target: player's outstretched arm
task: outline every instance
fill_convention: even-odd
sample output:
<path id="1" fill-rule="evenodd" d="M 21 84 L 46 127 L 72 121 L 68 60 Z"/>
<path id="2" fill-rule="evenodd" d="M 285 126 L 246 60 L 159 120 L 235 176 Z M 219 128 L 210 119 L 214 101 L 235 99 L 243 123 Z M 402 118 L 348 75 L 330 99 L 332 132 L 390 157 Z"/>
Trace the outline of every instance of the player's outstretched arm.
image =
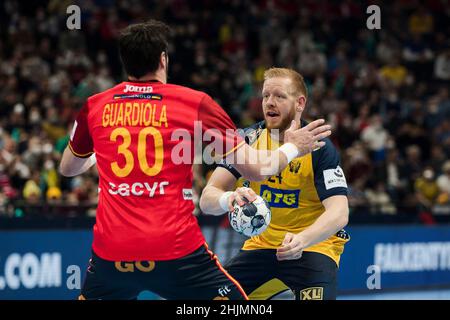
<path id="1" fill-rule="evenodd" d="M 83 173 L 88 170 L 91 166 L 95 164 L 96 162 L 95 154 L 93 154 L 89 157 L 85 158 L 80 158 L 75 156 L 67 146 L 64 152 L 60 163 L 59 170 L 60 174 L 64 176 L 69 177 L 75 176 Z"/>
<path id="2" fill-rule="evenodd" d="M 257 150 L 247 145 L 240 147 L 234 153 L 230 154 L 226 157 L 226 162 L 233 165 L 243 177 L 253 181 L 260 181 L 277 174 L 283 170 L 293 159 L 307 154 L 318 148 L 322 147 L 326 144 L 321 140 L 331 135 L 331 126 L 325 124 L 323 118 L 312 122 L 302 128 L 298 128 L 299 124 L 295 121 L 292 121 L 290 129 L 286 130 L 284 140 L 285 144 L 275 151 L 261 150 Z"/>
<path id="3" fill-rule="evenodd" d="M 321 201 L 325 208 L 324 213 L 310 226 L 303 231 L 297 234 L 287 233 L 281 247 L 277 249 L 277 256 L 278 260 L 287 260 L 298 259 L 301 257 L 303 249 L 304 249 L 329 238 L 347 225 L 349 213 L 348 200 L 346 196 L 342 195 L 335 195 Z"/>
<path id="4" fill-rule="evenodd" d="M 224 168 L 218 167 L 213 173 L 209 180 L 207 185 L 203 190 L 200 200 L 200 207 L 203 213 L 211 215 L 220 215 L 226 212 L 233 210 L 233 202 L 236 201 L 239 205 L 243 206 L 245 202 L 244 198 L 251 202 L 255 200 L 257 195 L 252 189 L 241 187 L 233 191 L 237 180 L 234 175 Z"/>

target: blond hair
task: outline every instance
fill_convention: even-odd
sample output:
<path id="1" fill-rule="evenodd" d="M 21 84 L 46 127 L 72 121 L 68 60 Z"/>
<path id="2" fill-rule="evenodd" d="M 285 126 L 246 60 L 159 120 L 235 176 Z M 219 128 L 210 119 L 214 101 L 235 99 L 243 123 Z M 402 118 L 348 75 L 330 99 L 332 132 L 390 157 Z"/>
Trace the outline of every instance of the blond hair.
<path id="1" fill-rule="evenodd" d="M 269 68 L 271 69 L 267 69 L 264 73 L 264 80 L 277 77 L 285 77 L 291 79 L 295 94 L 303 94 L 307 99 L 308 94 L 305 82 L 303 76 L 301 75 L 297 72 L 292 69 L 284 68 Z"/>

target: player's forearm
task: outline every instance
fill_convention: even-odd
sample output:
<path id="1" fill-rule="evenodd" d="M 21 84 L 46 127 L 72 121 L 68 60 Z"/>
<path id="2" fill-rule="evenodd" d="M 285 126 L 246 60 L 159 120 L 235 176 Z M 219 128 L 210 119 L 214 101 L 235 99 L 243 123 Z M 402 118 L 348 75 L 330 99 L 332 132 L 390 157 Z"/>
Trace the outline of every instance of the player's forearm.
<path id="1" fill-rule="evenodd" d="M 221 197 L 226 191 L 211 185 L 207 185 L 203 190 L 200 200 L 199 205 L 201 210 L 204 214 L 213 215 L 220 215 L 226 212 L 221 206 L 219 201 Z"/>
<path id="2" fill-rule="evenodd" d="M 254 155 L 250 157 L 250 165 L 251 167 L 247 176 L 243 174 L 244 177 L 252 181 L 261 181 L 271 177 L 271 176 L 276 175 L 284 169 L 288 164 L 288 160 L 285 154 L 277 149 L 273 151 L 261 150 L 255 150 L 257 151 Z"/>
<path id="3" fill-rule="evenodd" d="M 92 166 L 96 164 L 96 158 L 95 154 L 92 154 L 82 166 L 80 169 L 80 173 L 77 174 L 81 174 L 89 170 Z"/>
<path id="4" fill-rule="evenodd" d="M 61 163 L 59 171 L 61 175 L 68 177 L 73 177 L 84 173 L 89 170 L 89 168 L 96 162 L 91 160 L 91 158 L 88 158 L 83 164 L 72 166 L 68 166 Z"/>
<path id="5" fill-rule="evenodd" d="M 348 221 L 348 207 L 339 207 L 335 208 L 331 208 L 327 210 L 310 226 L 297 235 L 301 237 L 304 248 L 306 248 L 323 241 L 327 239 L 336 233 L 347 225 Z"/>
<path id="6" fill-rule="evenodd" d="M 269 178 L 274 175 L 276 175 L 282 171 L 289 164 L 289 160 L 285 153 L 277 149 L 278 150 L 271 151 L 269 156 L 266 159 L 266 161 L 261 163 L 260 168 L 260 180 L 263 180 Z"/>
<path id="7" fill-rule="evenodd" d="M 59 171 L 61 175 L 68 177 L 72 177 L 83 173 L 89 169 L 93 165 L 96 163 L 95 155 L 85 159 L 75 157 L 72 153 L 68 147 L 64 151 L 60 164 Z"/>
<path id="8" fill-rule="evenodd" d="M 231 161 L 235 160 L 234 166 L 243 177 L 251 181 L 261 181 L 279 173 L 288 165 L 289 160 L 286 154 L 278 148 L 279 149 L 273 151 L 267 150 L 257 150 L 249 147 L 240 149 L 246 149 L 237 153 L 237 158 L 231 160 Z M 227 162 L 230 163 L 230 162 L 227 158 Z"/>

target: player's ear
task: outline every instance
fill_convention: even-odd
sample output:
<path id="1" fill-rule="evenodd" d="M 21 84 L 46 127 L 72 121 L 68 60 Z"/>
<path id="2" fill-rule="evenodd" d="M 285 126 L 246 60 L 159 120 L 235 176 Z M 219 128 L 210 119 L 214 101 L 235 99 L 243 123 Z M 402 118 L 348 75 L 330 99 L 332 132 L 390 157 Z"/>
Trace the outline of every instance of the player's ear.
<path id="1" fill-rule="evenodd" d="M 160 67 L 164 68 L 162 69 L 167 69 L 168 63 L 168 57 L 167 52 L 163 51 L 162 53 L 161 51 L 160 62 Z"/>
<path id="2" fill-rule="evenodd" d="M 167 62 L 166 58 L 167 59 L 166 53 L 164 50 L 159 57 L 159 63 L 160 67 L 164 68 L 165 70 Z"/>
<path id="3" fill-rule="evenodd" d="M 167 52 L 167 50 L 161 53 L 160 59 L 159 70 L 164 70 L 165 72 L 165 82 L 167 81 L 168 73 L 168 66 L 169 60 Z"/>
<path id="4" fill-rule="evenodd" d="M 306 97 L 304 95 L 300 95 L 297 100 L 296 103 L 296 111 L 299 112 L 303 112 L 304 109 L 306 105 Z"/>

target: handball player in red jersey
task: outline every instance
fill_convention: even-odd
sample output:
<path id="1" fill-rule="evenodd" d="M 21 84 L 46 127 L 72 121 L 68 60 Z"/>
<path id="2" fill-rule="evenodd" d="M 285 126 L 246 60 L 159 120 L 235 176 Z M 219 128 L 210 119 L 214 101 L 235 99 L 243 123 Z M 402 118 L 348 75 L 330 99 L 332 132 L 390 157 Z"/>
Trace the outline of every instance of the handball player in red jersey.
<path id="1" fill-rule="evenodd" d="M 306 154 L 323 145 L 322 139 L 331 134 L 330 127 L 317 120 L 300 129 L 294 121 L 285 135 L 285 144 L 275 151 L 261 153 L 247 145 L 236 132 L 233 122 L 220 106 L 207 94 L 184 87 L 167 83 L 168 62 L 169 27 L 162 22 L 152 20 L 148 22 L 127 26 L 119 36 L 119 50 L 128 80 L 110 89 L 88 98 L 75 121 L 68 146 L 64 152 L 60 165 L 60 173 L 65 176 L 74 176 L 84 172 L 96 163 L 99 174 L 99 195 L 91 257 L 79 299 L 136 299 L 141 291 L 148 290 L 166 299 L 248 299 L 238 283 L 223 269 L 215 255 L 209 250 L 193 212 L 192 196 L 194 144 L 196 133 L 214 143 L 214 154 L 231 162 L 249 180 L 261 180 L 279 172 L 294 158 Z"/>

